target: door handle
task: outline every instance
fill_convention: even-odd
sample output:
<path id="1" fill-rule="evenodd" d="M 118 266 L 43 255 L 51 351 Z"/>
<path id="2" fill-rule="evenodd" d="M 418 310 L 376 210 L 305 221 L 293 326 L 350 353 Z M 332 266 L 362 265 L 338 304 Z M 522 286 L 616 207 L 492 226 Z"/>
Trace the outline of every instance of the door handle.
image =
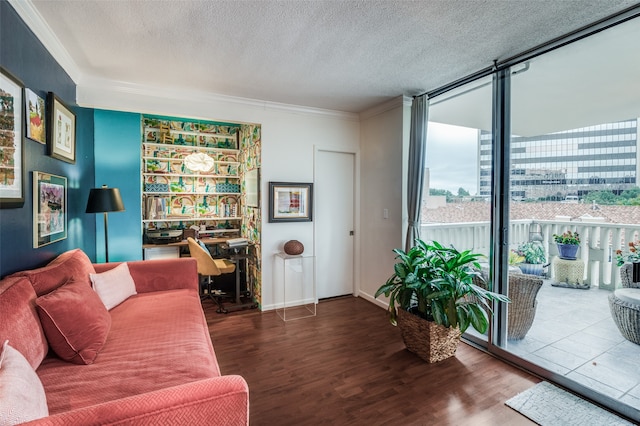
<path id="1" fill-rule="evenodd" d="M 350 236 L 353 236 L 354 235 L 354 231 L 352 229 L 349 233 Z"/>

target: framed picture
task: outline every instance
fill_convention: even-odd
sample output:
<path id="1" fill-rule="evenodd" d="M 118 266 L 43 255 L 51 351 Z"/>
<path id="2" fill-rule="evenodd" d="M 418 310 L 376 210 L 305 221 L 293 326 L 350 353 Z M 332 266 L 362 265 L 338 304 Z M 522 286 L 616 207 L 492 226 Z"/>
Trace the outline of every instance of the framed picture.
<path id="1" fill-rule="evenodd" d="M 245 176 L 246 205 L 249 207 L 259 207 L 259 190 L 260 186 L 259 173 L 259 169 L 256 168 L 247 172 Z"/>
<path id="2" fill-rule="evenodd" d="M 24 87 L 21 81 L 15 77 L 4 68 L 0 67 L 0 208 L 18 208 L 24 206 L 24 121 L 23 117 L 24 109 L 23 103 L 24 95 Z"/>
<path id="3" fill-rule="evenodd" d="M 306 221 L 312 221 L 312 204 L 313 198 L 312 193 L 313 187 L 313 183 L 297 183 L 269 182 L 269 222 L 283 222 Z"/>
<path id="4" fill-rule="evenodd" d="M 76 119 L 75 115 L 53 92 L 49 92 L 47 101 L 48 117 L 48 135 L 47 139 L 49 155 L 57 159 L 74 164 L 76 156 Z"/>
<path id="5" fill-rule="evenodd" d="M 26 122 L 26 132 L 28 138 L 42 144 L 46 144 L 46 113 L 45 100 L 43 99 L 31 90 L 26 87 L 25 92 L 26 114 L 25 113 Z"/>
<path id="6" fill-rule="evenodd" d="M 36 248 L 67 238 L 67 178 L 37 171 L 33 171 L 33 227 L 34 231 L 33 240 L 33 247 Z"/>

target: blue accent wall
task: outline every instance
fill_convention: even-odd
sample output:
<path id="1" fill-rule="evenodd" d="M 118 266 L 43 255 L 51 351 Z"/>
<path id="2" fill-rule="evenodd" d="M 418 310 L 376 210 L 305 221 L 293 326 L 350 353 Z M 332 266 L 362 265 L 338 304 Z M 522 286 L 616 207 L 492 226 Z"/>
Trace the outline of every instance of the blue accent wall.
<path id="1" fill-rule="evenodd" d="M 142 260 L 142 229 L 141 220 L 142 216 L 141 203 L 142 196 L 140 171 L 141 163 L 141 145 L 142 135 L 140 114 L 101 110 L 94 110 L 95 162 L 95 187 L 105 186 L 119 188 L 125 208 L 124 212 L 108 213 L 108 225 L 109 261 Z M 104 262 L 105 254 L 103 215 L 96 215 L 96 253 L 99 262 Z"/>
<path id="2" fill-rule="evenodd" d="M 0 64 L 23 82 L 24 86 L 45 98 L 47 92 L 51 91 L 57 94 L 76 114 L 76 164 L 71 164 L 46 156 L 46 146 L 25 138 L 24 144 L 25 150 L 25 202 L 22 208 L 0 209 L 0 276 L 44 265 L 61 253 L 74 248 L 81 248 L 95 261 L 95 221 L 93 215 L 84 214 L 89 190 L 94 184 L 93 111 L 75 106 L 76 86 L 70 77 L 48 52 L 15 11 L 5 0 L 0 0 Z M 66 239 L 37 249 L 33 249 L 32 188 L 32 174 L 34 170 L 65 176 L 68 180 L 68 230 Z"/>

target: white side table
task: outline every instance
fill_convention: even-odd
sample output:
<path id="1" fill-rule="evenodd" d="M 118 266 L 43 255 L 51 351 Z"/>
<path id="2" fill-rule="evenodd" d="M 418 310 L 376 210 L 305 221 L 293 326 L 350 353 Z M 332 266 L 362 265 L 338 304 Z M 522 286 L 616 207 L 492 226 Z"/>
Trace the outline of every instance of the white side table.
<path id="1" fill-rule="evenodd" d="M 584 262 L 580 259 L 573 260 L 563 259 L 556 257 L 552 260 L 553 279 L 557 285 L 554 286 L 562 286 L 562 283 L 569 287 L 577 288 L 590 287 L 584 284 Z"/>
<path id="2" fill-rule="evenodd" d="M 309 317 L 316 315 L 315 261 L 314 256 L 300 255 L 288 255 L 284 253 L 279 253 L 275 255 L 274 275 L 273 279 L 274 287 L 274 300 L 276 307 L 276 311 L 281 318 L 285 321 Z"/>

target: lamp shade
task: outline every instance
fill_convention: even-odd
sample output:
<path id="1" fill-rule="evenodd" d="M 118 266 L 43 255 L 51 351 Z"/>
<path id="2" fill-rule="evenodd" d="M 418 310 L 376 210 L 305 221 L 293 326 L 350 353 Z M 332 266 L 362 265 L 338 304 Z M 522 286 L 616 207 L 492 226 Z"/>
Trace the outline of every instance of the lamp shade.
<path id="1" fill-rule="evenodd" d="M 101 188 L 91 188 L 86 209 L 86 213 L 95 213 L 112 212 L 123 211 L 125 210 L 123 202 L 118 188 L 109 188 L 105 186 Z"/>

